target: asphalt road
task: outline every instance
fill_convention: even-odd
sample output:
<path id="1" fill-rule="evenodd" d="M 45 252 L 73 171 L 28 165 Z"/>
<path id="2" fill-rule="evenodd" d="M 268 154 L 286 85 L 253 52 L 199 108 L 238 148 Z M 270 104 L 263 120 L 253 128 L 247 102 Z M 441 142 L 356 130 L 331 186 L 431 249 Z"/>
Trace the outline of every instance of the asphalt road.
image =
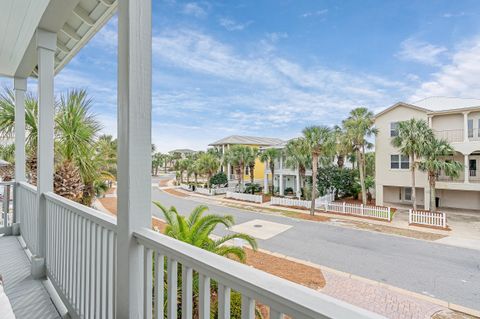
<path id="1" fill-rule="evenodd" d="M 419 240 L 366 231 L 266 214 L 216 205 L 212 200 L 197 198 L 180 198 L 164 192 L 155 187 L 152 190 L 152 200 L 158 201 L 167 206 L 174 206 L 183 214 L 187 214 L 196 206 L 203 202 L 208 205 L 211 213 L 233 215 L 237 224 L 243 223 L 254 219 L 260 219 L 293 226 L 286 231 L 266 240 L 257 240 L 260 248 L 294 257 L 367 278 L 471 308 L 480 310 L 480 251 Z M 162 217 L 160 210 L 152 205 L 152 212 L 155 216 Z M 214 232 L 219 235 L 230 232 L 223 227 Z"/>

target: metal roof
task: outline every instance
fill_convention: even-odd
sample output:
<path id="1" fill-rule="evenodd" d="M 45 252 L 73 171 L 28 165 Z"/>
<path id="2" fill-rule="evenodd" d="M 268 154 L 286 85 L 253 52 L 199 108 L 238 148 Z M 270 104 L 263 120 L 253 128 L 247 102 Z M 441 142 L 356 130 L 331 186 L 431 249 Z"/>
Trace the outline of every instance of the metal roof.
<path id="1" fill-rule="evenodd" d="M 248 145 L 253 145 L 266 146 L 278 144 L 284 141 L 278 138 L 260 137 L 249 136 L 233 135 L 230 136 L 226 137 L 209 144 L 210 146 L 223 145 L 231 145 L 235 144 Z"/>

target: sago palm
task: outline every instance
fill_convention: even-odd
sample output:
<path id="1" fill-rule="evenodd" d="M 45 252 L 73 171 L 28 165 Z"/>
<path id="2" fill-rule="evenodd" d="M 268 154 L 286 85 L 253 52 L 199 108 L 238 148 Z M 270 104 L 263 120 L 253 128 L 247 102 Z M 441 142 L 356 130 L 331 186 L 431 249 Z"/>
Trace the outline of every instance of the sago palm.
<path id="1" fill-rule="evenodd" d="M 274 180 L 275 162 L 281 155 L 281 153 L 279 149 L 275 148 L 271 147 L 273 148 L 268 148 L 263 151 L 260 156 L 260 160 L 264 162 L 267 167 L 267 164 L 270 169 L 271 177 L 272 178 L 271 189 L 270 194 L 273 195 L 274 193 Z"/>
<path id="2" fill-rule="evenodd" d="M 444 172 L 445 175 L 454 178 L 459 176 L 459 174 L 464 167 L 460 162 L 453 160 L 445 160 L 445 157 L 453 155 L 455 151 L 451 145 L 447 141 L 436 138 L 432 136 L 425 144 L 423 150 L 422 158 L 419 163 L 419 169 L 427 173 L 430 189 L 430 211 L 435 212 L 436 210 L 435 190 L 437 177 L 440 172 Z"/>
<path id="3" fill-rule="evenodd" d="M 411 179 L 411 194 L 413 205 L 413 209 L 417 210 L 416 191 L 416 179 L 415 173 L 417 165 L 417 161 L 423 153 L 426 143 L 433 138 L 433 132 L 428 126 L 428 124 L 425 120 L 412 118 L 411 120 L 399 122 L 398 127 L 398 134 L 391 141 L 392 145 L 398 148 L 402 154 L 408 156 L 410 161 Z"/>
<path id="4" fill-rule="evenodd" d="M 312 177 L 312 184 L 311 203 L 310 214 L 314 216 L 315 210 L 315 200 L 317 196 L 317 175 L 319 158 L 324 155 L 331 154 L 332 149 L 335 145 L 334 135 L 329 127 L 323 126 L 311 126 L 303 129 L 303 137 L 305 145 L 311 155 Z"/>
<path id="5" fill-rule="evenodd" d="M 349 117 L 343 121 L 343 126 L 347 136 L 354 148 L 358 162 L 358 166 L 362 193 L 362 201 L 364 205 L 367 203 L 365 180 L 365 150 L 374 146 L 367 139 L 377 134 L 377 130 L 374 126 L 374 114 L 366 108 L 362 107 L 351 110 Z"/>
<path id="6" fill-rule="evenodd" d="M 164 233 L 168 236 L 219 255 L 227 257 L 233 257 L 244 263 L 246 259 L 245 250 L 241 247 L 227 245 L 227 242 L 236 239 L 241 239 L 247 243 L 253 250 L 257 250 L 257 244 L 254 238 L 246 234 L 238 233 L 227 235 L 217 239 L 211 239 L 212 233 L 218 225 L 222 225 L 228 228 L 234 225 L 234 220 L 232 216 L 228 215 L 224 216 L 212 214 L 204 215 L 208 208 L 206 205 L 200 205 L 195 208 L 188 217 L 183 216 L 179 214 L 175 207 L 166 208 L 160 202 L 153 202 L 162 212 L 165 218 L 167 224 Z"/>

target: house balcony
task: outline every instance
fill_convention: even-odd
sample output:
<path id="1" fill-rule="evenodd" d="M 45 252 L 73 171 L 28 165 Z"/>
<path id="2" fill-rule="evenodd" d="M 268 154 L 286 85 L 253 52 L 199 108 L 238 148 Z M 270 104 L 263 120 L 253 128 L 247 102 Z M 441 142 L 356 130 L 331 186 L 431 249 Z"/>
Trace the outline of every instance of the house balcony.
<path id="1" fill-rule="evenodd" d="M 129 248 L 119 247 L 118 236 L 120 229 L 116 218 L 66 199 L 50 192 L 42 194 L 46 201 L 45 228 L 43 232 L 39 225 L 38 192 L 36 187 L 24 182 L 10 184 L 16 188 L 12 196 L 4 197 L 1 232 L 14 235 L 0 237 L 0 245 L 3 255 L 16 256 L 11 260 L 3 257 L 0 262 L 7 293 L 14 292 L 10 296 L 17 318 L 29 318 L 34 314 L 29 311 L 37 309 L 36 318 L 51 317 L 55 310 L 39 281 L 32 279 L 25 270 L 30 261 L 33 272 L 43 259 L 48 284 L 53 288 L 54 300 L 60 300 L 60 309 L 66 309 L 71 318 L 127 318 L 119 312 L 117 295 L 124 279 L 118 276 L 120 250 Z M 140 301 L 137 318 L 177 318 L 180 308 L 182 318 L 192 318 L 193 312 L 199 310 L 199 318 L 210 318 L 212 295 L 216 295 L 219 318 L 230 318 L 230 296 L 233 291 L 241 293 L 243 319 L 255 319 L 255 305 L 260 303 L 269 308 L 270 318 L 377 318 L 378 316 L 312 290 L 171 238 L 147 228 L 133 231 L 133 245 L 140 255 L 131 262 L 137 262 L 136 277 L 139 281 L 138 291 L 132 293 Z M 199 289 L 198 308 L 194 307 L 193 290 L 198 275 Z M 35 295 L 21 287 L 27 285 L 38 286 Z M 14 280 L 22 267 L 26 281 Z M 40 257 L 42 235 L 45 252 L 44 257 Z M 35 296 L 27 307 L 25 301 L 28 296 Z M 26 254 L 20 248 L 20 243 L 25 250 Z"/>
<path id="2" fill-rule="evenodd" d="M 468 129 L 465 137 L 464 129 L 458 129 L 438 130 L 434 130 L 434 133 L 437 138 L 443 139 L 451 143 L 473 142 L 480 141 L 480 128 L 475 128 L 471 129 Z"/>

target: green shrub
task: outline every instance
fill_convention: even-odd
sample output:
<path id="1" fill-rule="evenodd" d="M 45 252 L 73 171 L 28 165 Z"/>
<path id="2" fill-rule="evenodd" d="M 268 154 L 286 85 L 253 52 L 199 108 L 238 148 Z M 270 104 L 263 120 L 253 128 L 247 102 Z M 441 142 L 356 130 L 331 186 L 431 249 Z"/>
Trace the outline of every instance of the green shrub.
<path id="1" fill-rule="evenodd" d="M 228 179 L 225 173 L 221 172 L 212 176 L 210 180 L 210 184 L 213 185 L 223 185 L 228 183 Z"/>
<path id="2" fill-rule="evenodd" d="M 293 194 L 293 188 L 289 187 L 288 187 L 284 190 L 285 194 Z"/>
<path id="3" fill-rule="evenodd" d="M 321 196 L 325 195 L 332 187 L 336 189 L 336 196 L 358 196 L 359 191 L 358 189 L 360 185 L 357 182 L 357 171 L 347 168 L 340 168 L 336 166 L 328 166 L 318 168 L 317 187 L 319 192 Z"/>
<path id="4" fill-rule="evenodd" d="M 260 185 L 255 183 L 256 184 L 248 183 L 245 187 L 245 193 L 248 193 L 253 194 L 261 191 L 262 189 Z"/>

